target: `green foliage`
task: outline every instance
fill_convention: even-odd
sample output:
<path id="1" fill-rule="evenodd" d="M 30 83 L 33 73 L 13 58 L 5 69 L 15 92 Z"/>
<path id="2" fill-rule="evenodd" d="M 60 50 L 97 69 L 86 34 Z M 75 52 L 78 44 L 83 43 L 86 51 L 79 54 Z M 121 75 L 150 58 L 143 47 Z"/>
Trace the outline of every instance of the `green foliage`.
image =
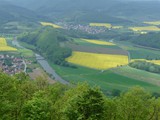
<path id="1" fill-rule="evenodd" d="M 62 42 L 68 41 L 68 40 L 65 36 L 61 35 L 59 31 L 54 29 L 50 27 L 46 27 L 48 28 L 43 28 L 32 33 L 27 34 L 19 38 L 20 41 L 25 42 L 32 45 L 36 46 L 38 48 L 36 49 L 40 54 L 44 54 L 42 55 L 47 58 L 54 63 L 58 65 L 66 66 L 70 66 L 69 65 L 65 60 L 65 58 L 69 57 L 71 54 L 71 49 L 65 47 L 61 47 L 60 44 Z"/>
<path id="2" fill-rule="evenodd" d="M 160 65 L 156 65 L 156 64 L 144 61 L 134 61 L 136 62 L 132 62 L 128 65 L 134 68 L 143 70 L 154 73 L 158 73 L 159 75 L 160 71 Z"/>
<path id="3" fill-rule="evenodd" d="M 33 100 L 26 101 L 28 102 L 24 104 L 23 109 L 23 119 L 26 120 L 38 120 L 36 119 L 41 120 L 49 120 L 50 116 L 50 111 L 49 113 L 50 109 L 50 105 L 48 101 L 46 99 L 42 98 L 38 98 L 34 97 L 34 98 L 31 99 Z"/>
<path id="4" fill-rule="evenodd" d="M 151 97 L 151 95 L 145 91 L 144 90 L 144 89 L 137 87 L 134 88 L 127 92 L 121 95 L 117 100 L 118 105 L 117 110 L 119 111 L 117 117 L 120 120 L 136 119 L 137 120 L 146 120 L 153 119 L 152 116 L 153 118 L 154 112 L 154 102 L 153 102 L 155 99 Z"/>
<path id="5" fill-rule="evenodd" d="M 121 93 L 121 95 L 116 97 L 111 98 L 106 96 L 96 87 L 90 87 L 87 83 L 80 84 L 76 86 L 70 86 L 70 87 L 57 83 L 50 85 L 45 81 L 41 78 L 35 81 L 30 80 L 28 77 L 23 74 L 21 74 L 11 77 L 1 73 L 0 76 L 0 86 L 1 84 L 0 91 L 0 119 L 3 120 L 77 120 L 75 119 L 82 120 L 141 120 L 158 120 L 160 117 L 160 101 L 159 97 L 155 98 L 152 95 L 142 88 L 138 87 L 135 87 L 125 92 Z"/>
<path id="6" fill-rule="evenodd" d="M 73 95 L 73 97 L 67 101 L 67 105 L 66 105 L 64 113 L 68 119 L 69 120 L 73 120 L 77 119 L 79 120 L 83 120 L 102 119 L 104 110 L 104 99 L 102 94 L 98 89 L 94 88 L 90 88 L 87 86 L 86 90 L 84 89 L 83 88 L 79 94 L 77 94 Z M 78 91 L 81 88 L 85 87 L 81 85 L 82 86 L 77 86 L 79 87 Z M 74 91 L 76 91 L 75 88 Z M 70 92 L 72 92 L 71 90 Z"/>

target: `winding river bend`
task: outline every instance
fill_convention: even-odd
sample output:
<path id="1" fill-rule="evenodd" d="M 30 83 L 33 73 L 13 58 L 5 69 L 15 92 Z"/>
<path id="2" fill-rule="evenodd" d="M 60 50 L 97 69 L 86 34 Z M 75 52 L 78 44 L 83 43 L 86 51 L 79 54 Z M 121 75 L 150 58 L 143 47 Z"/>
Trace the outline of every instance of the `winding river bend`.
<path id="1" fill-rule="evenodd" d="M 48 74 L 52 75 L 53 78 L 57 81 L 63 84 L 68 84 L 70 83 L 60 77 L 55 71 L 49 64 L 48 61 L 44 59 L 41 55 L 35 53 L 35 56 L 37 61 L 41 66 Z M 19 44 L 19 43 L 16 39 L 12 41 L 12 43 L 13 45 L 22 49 L 27 49 L 25 48 Z"/>

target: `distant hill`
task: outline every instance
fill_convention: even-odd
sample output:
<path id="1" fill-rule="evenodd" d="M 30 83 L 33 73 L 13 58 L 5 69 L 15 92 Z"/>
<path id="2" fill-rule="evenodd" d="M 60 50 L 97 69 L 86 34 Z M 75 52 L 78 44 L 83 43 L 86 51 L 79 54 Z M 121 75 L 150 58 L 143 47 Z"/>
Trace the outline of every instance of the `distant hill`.
<path id="1" fill-rule="evenodd" d="M 86 23 L 93 22 L 108 22 L 117 23 L 122 22 L 122 23 L 126 22 L 127 23 L 131 21 L 129 21 L 124 19 L 118 18 L 112 15 L 108 15 L 107 11 L 106 13 L 105 11 L 111 7 L 119 3 L 117 0 L 112 1 L 110 0 L 87 0 L 44 0 L 39 0 L 37 3 L 37 0 L 17 0 L 15 1 L 11 0 L 7 0 L 14 4 L 19 5 L 23 7 L 28 8 L 35 11 L 37 13 L 42 14 L 40 15 L 45 15 L 48 17 L 49 17 L 54 20 L 60 21 L 60 20 L 79 22 L 88 22 Z"/>
<path id="2" fill-rule="evenodd" d="M 109 9 L 108 8 L 107 13 L 109 13 L 109 15 L 119 16 L 120 17 L 127 18 L 133 20 L 138 20 L 142 21 L 151 20 L 160 20 L 160 12 L 159 14 L 160 8 L 160 1 L 132 1 L 128 2 L 122 2 L 113 6 Z"/>
<path id="3" fill-rule="evenodd" d="M 142 21 L 147 20 L 159 20 L 160 18 L 160 12 L 159 14 L 160 8 L 160 1 L 141 1 L 112 0 L 38 0 L 38 3 L 37 0 L 4 0 L 7 1 L 13 4 L 32 10 L 39 14 L 43 16 L 44 15 L 51 18 L 51 20 L 56 21 L 63 21 L 86 22 L 84 23 L 93 22 L 106 22 L 119 23 L 132 24 L 132 22 Z"/>
<path id="4" fill-rule="evenodd" d="M 77 10 L 101 10 L 106 9 L 120 2 L 117 1 L 119 0 L 113 0 L 115 1 L 111 0 L 38 0 L 38 3 L 37 0 L 15 0 L 17 1 L 13 0 L 5 0 L 8 1 L 14 4 L 18 5 L 34 10 L 40 10 L 41 12 L 43 11 L 45 12 L 46 10 L 47 14 L 51 10 L 60 11 L 58 12 L 63 11 L 63 12 L 67 10 L 67 11 L 72 10 L 70 11 Z"/>
<path id="5" fill-rule="evenodd" d="M 28 22 L 27 21 L 31 22 L 40 21 L 38 20 L 43 19 L 43 17 L 39 15 L 35 12 L 32 11 L 25 8 L 20 7 L 15 5 L 13 5 L 7 2 L 0 1 L 1 2 L 0 5 L 0 24 L 1 24 L 13 21 L 21 21 L 26 22 L 24 21 Z"/>

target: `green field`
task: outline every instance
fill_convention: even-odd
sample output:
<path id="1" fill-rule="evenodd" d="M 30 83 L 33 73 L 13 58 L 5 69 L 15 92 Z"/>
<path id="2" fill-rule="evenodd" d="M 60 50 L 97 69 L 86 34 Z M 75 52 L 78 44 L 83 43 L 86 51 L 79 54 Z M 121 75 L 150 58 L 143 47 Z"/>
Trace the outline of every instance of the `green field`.
<path id="1" fill-rule="evenodd" d="M 81 45 L 93 47 L 101 47 L 108 48 L 121 49 L 121 48 L 116 45 L 103 45 L 93 44 L 82 40 L 77 38 L 78 39 L 74 39 L 73 42 L 74 43 L 77 45 Z"/>
<path id="2" fill-rule="evenodd" d="M 159 51 L 148 49 L 136 47 L 134 44 L 126 42 L 116 42 L 118 46 L 119 46 L 123 49 L 128 51 L 130 54 L 130 58 L 133 59 L 147 59 L 145 58 L 153 59 L 158 58 L 160 55 L 160 51 Z"/>
<path id="3" fill-rule="evenodd" d="M 141 86 L 145 88 L 150 91 L 159 91 L 160 89 L 160 87 L 157 86 L 150 83 L 145 82 L 141 80 L 132 78 L 122 75 L 116 73 L 111 70 L 104 71 L 104 72 L 87 68 L 79 66 L 77 67 L 79 68 L 71 68 L 59 66 L 52 64 L 51 64 L 52 66 L 60 76 L 66 80 L 71 82 L 72 83 L 79 83 L 87 81 L 90 85 L 94 86 L 98 86 L 104 91 L 116 89 L 122 90 L 122 91 L 134 86 Z"/>
<path id="4" fill-rule="evenodd" d="M 160 74 L 157 74 L 149 72 L 142 70 L 136 69 L 128 66 L 124 66 L 124 67 L 115 68 L 111 70 L 113 72 L 117 74 L 132 78 L 137 79 L 141 81 L 142 81 L 152 84 L 159 86 L 160 86 Z"/>
<path id="5" fill-rule="evenodd" d="M 104 71 L 90 69 L 85 67 L 78 66 L 78 68 L 77 69 L 73 68 L 69 68 L 55 65 L 52 64 L 52 66 L 60 76 L 66 80 L 67 80 L 73 83 L 77 83 L 87 81 L 90 85 L 94 86 L 98 86 L 104 91 L 116 89 L 122 90 L 122 91 L 134 86 L 139 86 L 143 87 L 148 90 L 153 92 L 154 91 L 159 91 L 160 89 L 160 79 L 159 81 L 160 75 L 151 73 L 144 71 L 128 67 L 119 67 Z M 118 45 L 116 46 L 109 46 L 116 50 L 119 49 L 127 50 L 130 54 L 131 59 L 140 59 L 149 57 L 150 58 L 155 58 L 158 56 L 160 56 L 160 52 L 158 51 L 142 48 L 136 47 L 134 44 L 125 42 L 117 42 L 119 43 L 114 43 Z M 99 45 L 90 43 L 83 41 L 80 40 L 82 39 L 74 39 L 74 44 L 81 46 L 88 46 L 88 48 L 89 48 L 93 47 L 102 48 L 109 47 L 105 45 Z"/>

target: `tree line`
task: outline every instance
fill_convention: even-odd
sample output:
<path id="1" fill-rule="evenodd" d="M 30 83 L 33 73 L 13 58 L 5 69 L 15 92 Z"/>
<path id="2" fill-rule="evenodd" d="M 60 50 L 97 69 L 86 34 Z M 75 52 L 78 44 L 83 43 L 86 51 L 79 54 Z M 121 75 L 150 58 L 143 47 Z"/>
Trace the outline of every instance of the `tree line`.
<path id="1" fill-rule="evenodd" d="M 129 62 L 129 66 L 130 66 L 137 69 L 144 70 L 149 72 L 156 73 L 160 74 L 160 65 L 155 64 L 150 62 L 142 61 L 135 61 L 130 63 Z"/>

